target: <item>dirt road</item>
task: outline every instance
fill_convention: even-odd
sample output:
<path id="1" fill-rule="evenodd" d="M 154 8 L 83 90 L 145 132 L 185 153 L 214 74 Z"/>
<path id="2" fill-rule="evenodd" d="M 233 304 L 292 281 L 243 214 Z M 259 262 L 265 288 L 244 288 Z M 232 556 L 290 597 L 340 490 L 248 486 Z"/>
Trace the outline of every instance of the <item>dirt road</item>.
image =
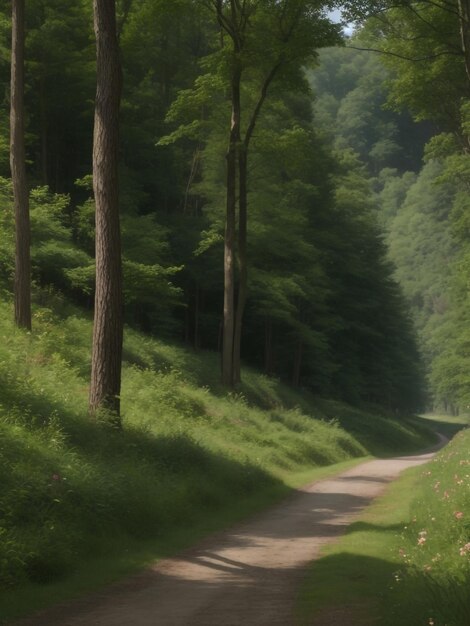
<path id="1" fill-rule="evenodd" d="M 405 469 L 424 463 L 432 457 L 432 453 L 422 455 L 366 462 L 331 479 L 318 481 L 298 491 L 284 502 L 249 521 L 209 539 L 177 557 L 160 562 L 150 569 L 121 583 L 110 586 L 101 593 L 19 622 L 23 626 L 292 626 L 296 623 L 293 614 L 295 595 L 306 568 L 318 555 L 323 545 L 335 539 L 385 487 Z"/>

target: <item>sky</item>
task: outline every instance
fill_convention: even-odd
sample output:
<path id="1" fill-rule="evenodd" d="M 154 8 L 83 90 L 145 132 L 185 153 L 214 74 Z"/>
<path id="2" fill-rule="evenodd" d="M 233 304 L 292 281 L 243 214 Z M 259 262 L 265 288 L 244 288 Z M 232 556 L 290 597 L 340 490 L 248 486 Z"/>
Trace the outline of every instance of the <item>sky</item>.
<path id="1" fill-rule="evenodd" d="M 329 12 L 329 16 L 332 21 L 335 22 L 340 22 L 341 20 L 341 10 L 339 9 L 333 9 L 335 10 Z M 345 34 L 350 36 L 353 32 L 353 25 L 352 24 L 345 26 L 343 30 Z"/>

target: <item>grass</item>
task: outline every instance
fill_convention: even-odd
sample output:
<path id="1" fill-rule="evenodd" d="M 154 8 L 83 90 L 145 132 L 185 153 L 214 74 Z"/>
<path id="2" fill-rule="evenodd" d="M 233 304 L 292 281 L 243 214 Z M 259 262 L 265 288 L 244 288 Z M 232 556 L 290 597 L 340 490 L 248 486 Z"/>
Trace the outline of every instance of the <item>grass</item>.
<path id="1" fill-rule="evenodd" d="M 425 419 L 432 429 L 436 430 L 446 436 L 450 439 L 461 430 L 470 424 L 470 414 L 466 413 L 461 414 L 458 416 L 444 415 L 433 413 L 429 413 L 419 416 L 421 420 Z"/>
<path id="2" fill-rule="evenodd" d="M 248 369 L 243 371 L 243 385 L 238 393 L 227 394 L 219 385 L 219 362 L 215 354 L 194 352 L 127 330 L 125 340 L 122 401 L 124 428 L 122 434 L 86 417 L 91 323 L 57 296 L 39 294 L 42 305 L 35 305 L 33 336 L 13 328 L 11 305 L 0 302 L 0 588 L 0 619 L 9 619 L 107 582 L 170 553 L 281 498 L 292 488 L 332 470 L 334 464 L 355 462 L 366 455 L 422 448 L 430 439 L 429 431 L 408 420 L 396 421 L 331 402 L 319 401 Z"/>
<path id="3" fill-rule="evenodd" d="M 470 622 L 470 602 L 468 591 L 470 584 L 470 480 L 468 454 L 470 443 L 470 431 L 463 431 L 430 463 L 423 467 L 410 470 L 388 488 L 386 494 L 365 511 L 360 520 L 350 526 L 346 535 L 337 543 L 326 548 L 321 559 L 313 564 L 302 589 L 299 604 L 299 613 L 304 624 L 312 624 L 325 609 L 343 607 L 360 625 L 401 626 L 467 626 Z"/>

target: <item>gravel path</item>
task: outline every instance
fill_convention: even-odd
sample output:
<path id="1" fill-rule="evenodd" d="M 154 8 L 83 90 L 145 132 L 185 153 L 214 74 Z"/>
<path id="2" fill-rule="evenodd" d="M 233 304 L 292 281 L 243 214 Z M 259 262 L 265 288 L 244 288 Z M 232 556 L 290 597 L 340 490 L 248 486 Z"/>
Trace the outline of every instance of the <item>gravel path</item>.
<path id="1" fill-rule="evenodd" d="M 425 463 L 434 453 L 365 462 L 331 479 L 321 480 L 299 490 L 285 501 L 250 520 L 208 539 L 177 557 L 162 561 L 143 573 L 109 587 L 82 600 L 58 607 L 16 623 L 20 626 L 295 626 L 293 611 L 296 591 L 309 564 L 318 557 L 322 546 L 338 537 L 372 500 L 382 493 L 388 483 L 396 478 L 404 469 Z"/>

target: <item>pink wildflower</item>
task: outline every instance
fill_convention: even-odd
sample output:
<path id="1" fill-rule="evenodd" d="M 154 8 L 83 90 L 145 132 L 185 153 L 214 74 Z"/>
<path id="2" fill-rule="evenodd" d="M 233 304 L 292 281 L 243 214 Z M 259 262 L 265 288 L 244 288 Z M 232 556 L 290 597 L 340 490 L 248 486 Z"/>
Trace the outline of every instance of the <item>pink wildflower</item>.
<path id="1" fill-rule="evenodd" d="M 460 511 L 456 511 L 455 513 L 454 511 L 454 517 L 457 519 L 462 519 L 464 515 L 464 513 Z"/>

